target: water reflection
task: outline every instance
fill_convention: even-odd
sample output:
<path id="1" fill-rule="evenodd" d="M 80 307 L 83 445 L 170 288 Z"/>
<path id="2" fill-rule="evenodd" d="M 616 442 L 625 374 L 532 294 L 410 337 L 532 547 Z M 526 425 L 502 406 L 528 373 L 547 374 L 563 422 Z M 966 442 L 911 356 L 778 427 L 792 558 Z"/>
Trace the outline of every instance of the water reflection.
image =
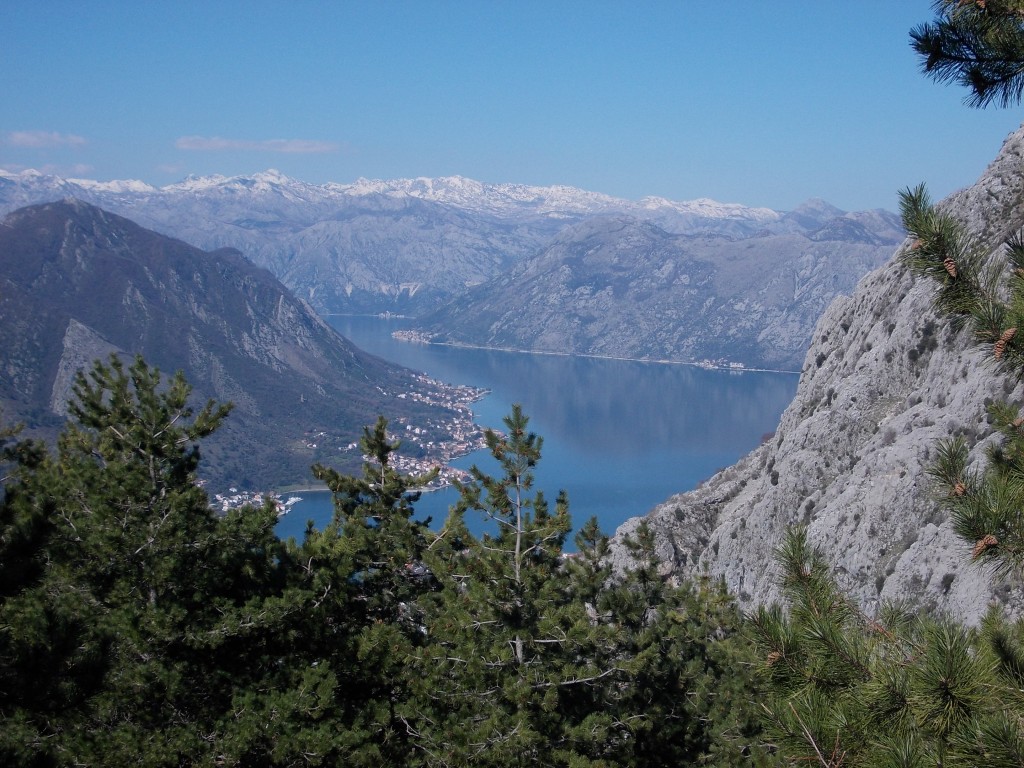
<path id="1" fill-rule="evenodd" d="M 369 352 L 449 382 L 485 387 L 493 392 L 474 407 L 482 424 L 498 427 L 513 402 L 521 403 L 533 429 L 544 437 L 544 454 L 536 480 L 552 503 L 559 488 L 568 490 L 575 521 L 597 514 L 603 528 L 609 532 L 629 517 L 641 514 L 674 493 L 690 489 L 718 469 L 736 461 L 776 427 L 779 417 L 794 395 L 798 377 L 794 374 L 713 371 L 687 366 L 600 359 L 527 354 L 412 344 L 392 339 L 391 332 L 408 325 L 403 320 L 356 317 L 332 317 L 329 321 L 344 335 Z M 418 509 L 441 520 L 455 494 L 426 494 Z M 290 535 L 298 535 L 316 503 L 297 509 L 287 527 Z M 461 467 L 474 462 L 489 470 L 487 455 L 478 454 L 458 462 Z M 329 505 L 321 499 L 315 518 L 329 513 Z"/>

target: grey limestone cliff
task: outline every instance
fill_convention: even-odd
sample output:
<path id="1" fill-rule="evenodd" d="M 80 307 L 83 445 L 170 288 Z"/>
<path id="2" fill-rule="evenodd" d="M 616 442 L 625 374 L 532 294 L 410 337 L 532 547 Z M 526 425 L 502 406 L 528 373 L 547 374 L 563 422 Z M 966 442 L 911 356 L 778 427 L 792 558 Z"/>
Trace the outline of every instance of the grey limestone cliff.
<path id="1" fill-rule="evenodd" d="M 435 340 L 458 344 L 639 359 L 730 364 L 791 371 L 798 370 L 816 321 L 836 296 L 851 291 L 860 277 L 886 260 L 898 239 L 891 226 L 874 226 L 888 236 L 871 235 L 854 217 L 823 215 L 824 225 L 808 212 L 800 215 L 804 225 L 818 229 L 774 234 L 766 231 L 744 238 L 674 234 L 652 223 L 629 217 L 593 217 L 561 231 L 543 251 L 418 320 L 419 327 Z M 780 220 L 779 228 L 793 225 Z"/>
<path id="2" fill-rule="evenodd" d="M 880 601 L 908 599 L 927 608 L 941 610 L 968 622 L 977 622 L 993 600 L 1019 611 L 1024 602 L 1021 591 L 970 562 L 970 545 L 955 537 L 926 473 L 939 439 L 961 434 L 974 444 L 973 461 L 984 462 L 984 445 L 990 433 L 984 404 L 990 399 L 1021 400 L 1021 387 L 993 367 L 990 354 L 972 346 L 966 333 L 956 333 L 931 309 L 932 285 L 913 278 L 901 263 L 902 246 L 889 263 L 863 278 L 852 296 L 837 298 L 820 319 L 804 362 L 796 398 L 784 413 L 774 438 L 692 491 L 676 495 L 652 510 L 645 518 L 655 530 L 666 569 L 683 576 L 704 572 L 723 579 L 745 607 L 779 600 L 773 554 L 789 525 L 806 523 L 811 542 L 829 559 L 843 587 L 870 613 Z M 940 204 L 994 252 L 1007 236 L 1024 227 L 1024 127 L 1008 138 L 997 158 L 974 186 L 952 195 Z M 626 522 L 615 535 L 617 539 L 636 529 L 640 517 Z"/>

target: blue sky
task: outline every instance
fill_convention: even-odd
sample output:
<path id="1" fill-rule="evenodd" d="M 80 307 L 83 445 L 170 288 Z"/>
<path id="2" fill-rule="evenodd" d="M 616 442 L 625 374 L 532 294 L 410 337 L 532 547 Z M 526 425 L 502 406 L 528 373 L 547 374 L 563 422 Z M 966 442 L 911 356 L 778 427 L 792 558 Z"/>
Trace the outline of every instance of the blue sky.
<path id="1" fill-rule="evenodd" d="M 931 0 L 762 0 L 642 2 L 496 0 L 392 2 L 217 2 L 8 1 L 0 3 L 0 169 L 31 169 L 104 180 L 134 177 L 160 186 L 194 174 L 246 174 L 270 168 L 309 182 L 426 176 L 461 175 L 487 182 L 565 184 L 630 199 L 654 195 L 682 201 L 701 197 L 786 210 L 813 196 L 848 210 L 896 206 L 897 190 L 925 181 L 936 199 L 974 181 L 1022 119 L 1021 108 L 974 110 L 963 105 L 964 91 L 925 79 L 908 44 L 909 29 L 932 18 Z"/>

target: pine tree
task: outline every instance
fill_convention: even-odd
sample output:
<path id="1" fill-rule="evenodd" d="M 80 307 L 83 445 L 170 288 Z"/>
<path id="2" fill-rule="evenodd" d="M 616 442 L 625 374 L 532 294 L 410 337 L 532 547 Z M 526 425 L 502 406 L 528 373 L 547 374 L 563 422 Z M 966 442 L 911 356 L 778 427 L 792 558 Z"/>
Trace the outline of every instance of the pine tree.
<path id="1" fill-rule="evenodd" d="M 55 457 L 26 450 L 14 474 L 6 478 L 3 500 L 5 557 L 31 565 L 0 597 L 4 675 L 15 682 L 0 700 L 2 747 L 11 764 L 186 764 L 219 760 L 223 731 L 218 723 L 230 723 L 234 693 L 260 677 L 262 645 L 249 643 L 289 609 L 283 600 L 273 610 L 266 598 L 283 584 L 279 572 L 284 561 L 273 533 L 273 509 L 251 510 L 222 519 L 215 517 L 194 475 L 200 458 L 196 442 L 216 428 L 229 409 L 209 403 L 196 414 L 188 403 L 191 391 L 180 375 L 167 381 L 138 358 L 127 370 L 114 358 L 75 378 L 72 421 L 60 437 Z"/>
<path id="2" fill-rule="evenodd" d="M 924 72 L 939 82 L 953 82 L 969 88 L 968 105 L 982 107 L 995 103 L 1003 107 L 1019 102 L 1024 91 L 1024 2 L 1020 0 L 940 0 L 935 3 L 938 18 L 911 31 L 912 46 L 921 58 Z"/>
<path id="3" fill-rule="evenodd" d="M 760 694 L 752 673 L 755 657 L 745 632 L 743 618 L 724 586 L 701 579 L 677 585 L 657 558 L 654 535 L 646 524 L 639 525 L 634 538 L 624 540 L 636 567 L 612 579 L 599 604 L 598 615 L 613 631 L 615 650 L 623 674 L 606 686 L 601 707 L 616 716 L 617 723 L 627 728 L 619 753 L 621 764 L 641 766 L 682 765 L 750 766 L 773 763 L 764 749 L 756 704 Z"/>
<path id="4" fill-rule="evenodd" d="M 1024 326 L 1024 240 L 1019 233 L 1008 240 L 1001 253 L 990 260 L 982 248 L 972 245 L 956 221 L 933 208 L 923 187 L 902 193 L 903 221 L 913 240 L 905 258 L 913 273 L 937 282 L 936 304 L 957 327 L 967 327 L 977 343 L 989 349 L 991 364 L 1004 375 L 1024 377 L 1024 336 L 1017 338 L 1017 329 Z M 958 534 L 971 543 L 971 559 L 1019 576 L 1024 563 L 1024 423 L 1019 406 L 995 402 L 988 407 L 990 419 L 1002 438 L 988 451 L 988 463 L 982 473 L 968 470 L 968 446 L 960 436 L 946 440 L 939 444 L 939 459 L 930 471 L 944 492 L 944 502 Z"/>
<path id="5" fill-rule="evenodd" d="M 57 763 L 58 741 L 65 738 L 69 718 L 100 685 L 105 671 L 104 642 L 93 626 L 99 615 L 94 602 L 61 568 L 52 568 L 50 552 L 57 529 L 53 516 L 53 503 L 42 491 L 45 485 L 38 480 L 53 469 L 43 445 L 27 441 L 16 441 L 18 428 L 0 429 L 2 487 L 0 491 L 0 763 L 7 765 L 49 765 Z"/>
<path id="6" fill-rule="evenodd" d="M 563 613 L 568 603 L 560 568 L 563 543 L 570 529 L 566 500 L 561 495 L 552 514 L 542 492 L 533 492 L 533 469 L 540 458 L 543 440 L 528 429 L 528 418 L 517 405 L 504 420 L 506 434 L 486 431 L 486 445 L 502 472 L 497 477 L 473 466 L 471 483 L 460 484 L 461 497 L 431 551 L 430 566 L 442 579 L 436 618 L 427 623 L 432 643 L 425 656 L 425 672 L 430 679 L 425 708 L 436 713 L 436 718 L 426 718 L 420 746 L 427 754 L 457 765 L 518 765 L 542 761 L 548 741 L 543 725 L 544 712 L 553 710 L 556 683 L 548 660 L 561 654 L 560 647 L 565 642 Z M 479 539 L 470 535 L 463 520 L 468 511 L 482 514 L 495 530 Z"/>
<path id="7" fill-rule="evenodd" d="M 391 458 L 401 444 L 388 436 L 386 419 L 380 418 L 373 429 L 366 428 L 360 445 L 366 458 L 361 477 L 346 476 L 320 464 L 313 467 L 314 475 L 325 482 L 333 493 L 335 510 L 331 523 L 320 531 L 309 529 L 293 557 L 300 566 L 295 583 L 308 595 L 309 609 L 297 634 L 294 654 L 321 683 L 323 703 L 318 717 L 331 734 L 319 759 L 341 760 L 352 766 L 403 765 L 411 758 L 409 741 L 414 725 L 408 720 L 407 705 L 411 685 L 410 660 L 425 641 L 420 600 L 434 588 L 434 578 L 423 563 L 429 536 L 429 520 L 414 520 L 414 505 L 420 489 L 436 477 L 436 470 L 420 476 L 404 476 L 393 467 Z"/>
<path id="8" fill-rule="evenodd" d="M 766 728 L 789 765 L 855 766 L 1020 766 L 1024 757 L 1024 734 L 1021 729 L 1024 646 L 1024 626 L 1008 624 L 995 610 L 987 616 L 980 631 L 890 605 L 873 618 L 864 615 L 837 586 L 824 559 L 808 545 L 805 530 L 792 530 L 778 553 L 783 572 L 780 583 L 789 605 L 788 616 L 778 607 L 760 608 L 752 619 L 761 653 L 761 671 L 771 694 L 764 702 Z"/>
<path id="9" fill-rule="evenodd" d="M 567 499 L 560 493 L 552 514 L 541 492 L 533 492 L 533 469 L 540 460 L 542 440 L 528 429 L 528 419 L 516 405 L 504 421 L 505 433 L 488 432 L 487 442 L 502 474 L 495 476 L 473 467 L 473 482 L 462 486 L 462 500 L 429 548 L 429 561 L 441 587 L 426 615 L 430 643 L 423 648 L 417 744 L 427 765 L 657 766 L 678 764 L 751 765 L 766 757 L 756 747 L 759 728 L 746 687 L 752 657 L 737 629 L 742 618 L 723 591 L 704 586 L 682 587 L 669 584 L 656 561 L 652 534 L 644 526 L 633 546 L 638 568 L 620 575 L 608 565 L 608 541 L 592 519 L 575 536 L 577 552 L 568 554 L 562 549 L 571 526 Z M 495 525 L 494 532 L 477 538 L 469 533 L 463 517 L 474 510 Z"/>

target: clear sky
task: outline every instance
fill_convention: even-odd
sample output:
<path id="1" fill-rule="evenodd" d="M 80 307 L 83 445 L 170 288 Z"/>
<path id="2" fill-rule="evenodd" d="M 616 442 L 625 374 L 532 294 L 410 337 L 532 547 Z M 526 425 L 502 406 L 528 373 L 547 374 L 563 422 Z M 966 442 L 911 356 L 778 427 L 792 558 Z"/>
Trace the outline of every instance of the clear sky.
<path id="1" fill-rule="evenodd" d="M 934 17 L 930 0 L 621 0 L 313 1 L 0 0 L 0 167 L 106 180 L 132 178 L 163 186 L 193 174 L 247 174 L 270 168 L 309 182 L 460 175 L 491 183 L 564 184 L 631 199 L 654 195 L 682 201 L 701 197 L 785 210 L 818 196 L 846 210 L 885 207 L 895 211 L 897 190 L 925 181 L 936 199 L 973 182 L 1024 117 L 1023 108 L 975 110 L 963 105 L 964 90 L 926 80 L 908 44 L 909 29 Z"/>

